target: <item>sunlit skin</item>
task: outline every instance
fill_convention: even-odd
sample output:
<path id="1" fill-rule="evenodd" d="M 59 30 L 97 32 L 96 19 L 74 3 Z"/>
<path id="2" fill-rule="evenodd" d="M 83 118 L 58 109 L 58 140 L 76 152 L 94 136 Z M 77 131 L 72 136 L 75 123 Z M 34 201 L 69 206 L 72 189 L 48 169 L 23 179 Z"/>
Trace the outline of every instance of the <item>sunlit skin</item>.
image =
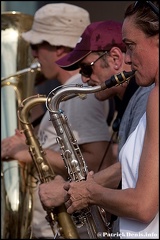
<path id="1" fill-rule="evenodd" d="M 101 59 L 100 59 L 96 62 L 92 68 L 93 68 L 93 72 L 89 79 L 87 78 L 82 75 L 82 80 L 84 83 L 88 83 L 88 85 L 93 86 L 99 85 L 103 83 L 112 76 L 112 75 L 117 74 L 125 70 L 126 71 L 130 71 L 131 69 L 129 65 L 124 64 L 124 53 L 122 53 L 120 49 L 116 47 L 113 47 L 109 53 L 105 55 L 108 66 L 104 66 L 103 60 Z M 122 99 L 124 93 L 127 85 L 127 83 L 124 83 L 123 85 L 117 86 L 95 93 L 95 95 L 97 99 L 102 100 L 108 99 L 116 95 L 121 99 Z M 89 64 L 97 59 L 97 54 L 93 53 L 92 53 L 85 58 L 80 62 L 82 63 Z"/>
<path id="2" fill-rule="evenodd" d="M 92 68 L 93 68 L 93 72 L 90 78 L 85 78 L 87 77 L 82 76 L 82 80 L 84 83 L 88 83 L 88 85 L 94 86 L 99 85 L 109 78 L 113 75 L 118 73 L 124 70 L 126 71 L 130 71 L 131 70 L 130 66 L 125 64 L 124 61 L 124 53 L 122 53 L 120 49 L 116 47 L 113 47 L 109 53 L 109 54 L 104 55 L 107 65 L 106 67 L 106 63 L 104 63 L 103 59 L 99 59 L 94 65 Z M 120 163 L 118 162 L 107 168 L 102 171 L 100 175 L 97 173 L 94 178 L 96 181 L 104 186 L 115 188 L 118 186 L 121 178 Z M 51 188 L 56 188 L 57 190 L 58 184 L 58 180 L 57 182 L 49 183 L 53 185 L 49 187 L 49 185 L 45 186 L 41 185 L 39 188 L 39 191 L 40 197 L 44 204 L 49 207 L 54 206 L 58 204 L 57 197 L 57 196 L 54 191 L 50 191 Z M 123 84 L 122 86 L 112 87 L 114 88 L 107 89 L 107 95 L 105 92 L 105 99 L 116 95 L 114 94 L 116 94 L 121 98 L 122 98 L 127 85 L 128 84 Z M 82 63 L 89 64 L 97 59 L 98 55 L 95 53 L 91 53 L 80 62 Z M 115 144 L 116 145 L 114 150 L 116 156 L 117 152 L 117 145 Z M 66 195 L 66 192 L 63 188 L 63 191 L 62 196 Z M 63 178 L 61 182 L 60 180 L 60 185 L 62 185 Z M 104 177 L 102 176 L 105 176 L 105 180 L 104 182 Z"/>
<path id="3" fill-rule="evenodd" d="M 37 58 L 41 66 L 41 70 L 46 78 L 51 80 L 56 79 L 57 79 L 63 84 L 65 83 L 68 78 L 77 72 L 78 71 L 69 72 L 62 69 L 54 62 L 58 60 L 58 59 L 64 56 L 65 56 L 66 52 L 68 52 L 68 49 L 64 47 L 60 47 L 58 48 L 49 44 L 45 42 L 40 45 L 37 46 L 37 50 L 32 50 L 32 54 L 34 58 Z"/>
<path id="4" fill-rule="evenodd" d="M 37 58 L 41 66 L 41 70 L 45 77 L 50 80 L 57 79 L 63 84 L 64 83 L 73 75 L 79 71 L 77 70 L 69 72 L 62 69 L 54 62 L 63 56 L 68 52 L 68 48 L 62 47 L 58 47 L 52 46 L 45 42 L 37 45 L 37 49 L 36 50 L 32 50 L 32 54 L 34 58 Z M 20 131 L 16 129 L 15 131 L 15 135 L 6 138 L 2 140 L 1 145 L 1 156 L 2 160 L 7 161 L 9 161 L 15 159 L 21 162 L 22 163 L 28 163 L 32 162 L 32 159 L 25 141 L 25 137 L 23 133 L 20 133 Z M 67 176 L 67 172 L 63 161 L 60 153 L 58 152 L 53 151 L 49 149 L 45 149 L 46 155 L 47 153 L 47 158 L 54 167 L 55 172 L 60 174 L 61 173 L 65 174 L 63 176 Z M 4 158 L 9 155 L 9 159 Z"/>
<path id="5" fill-rule="evenodd" d="M 134 25 L 134 19 L 130 18 L 126 18 L 123 25 L 123 39 L 127 47 L 127 53 L 125 59 L 126 63 L 130 63 L 133 70 L 136 70 L 136 80 L 139 85 L 147 86 L 155 82 L 155 86 L 151 92 L 148 100 L 146 112 L 147 123 L 146 128 L 143 147 L 140 160 L 137 183 L 135 188 L 130 188 L 123 190 L 116 190 L 103 187 L 95 182 L 93 172 L 88 173 L 87 181 L 66 183 L 63 188 L 68 191 L 68 195 L 66 199 L 66 205 L 68 213 L 73 213 L 74 211 L 82 209 L 90 205 L 95 204 L 102 206 L 109 212 L 118 216 L 130 218 L 144 223 L 148 223 L 153 220 L 158 211 L 159 200 L 158 199 L 159 195 L 158 191 L 159 187 L 158 181 L 159 177 L 159 145 L 158 141 L 159 127 L 159 123 L 158 119 L 159 113 L 158 109 L 159 93 L 158 84 L 159 72 L 158 59 L 159 53 L 158 36 L 149 38 Z"/>
<path id="6" fill-rule="evenodd" d="M 124 21 L 122 30 L 123 34 L 123 40 L 127 47 L 127 50 L 125 60 L 126 64 L 131 62 L 131 66 L 132 70 L 136 70 L 135 77 L 136 75 L 136 81 L 138 85 L 145 86 L 151 85 L 154 81 L 157 85 L 158 83 L 159 71 L 159 39 L 157 35 L 152 37 L 146 37 L 145 34 L 136 27 L 135 26 L 133 21 L 132 18 L 128 18 Z M 129 26 L 133 27 L 130 27 L 130 31 L 126 31 L 126 30 Z M 148 59 L 148 53 L 150 57 Z"/>
<path id="7" fill-rule="evenodd" d="M 79 69 L 72 71 L 68 71 L 64 70 L 58 66 L 55 62 L 59 59 L 66 55 L 70 49 L 62 46 L 58 47 L 52 46 L 45 42 L 41 44 L 38 44 L 36 50 L 32 49 L 32 53 L 33 57 L 38 59 L 38 60 L 41 65 L 41 69 L 43 73 L 47 79 L 56 79 L 60 81 L 63 85 L 69 78 L 79 72 Z M 15 159 L 25 163 L 28 163 L 32 161 L 31 157 L 28 151 L 28 146 L 24 143 L 26 142 L 21 140 L 17 135 L 15 135 L 8 138 L 3 139 L 1 143 L 1 158 L 5 161 L 12 159 Z M 109 142 L 105 141 L 101 141 L 97 142 L 94 142 L 81 144 L 80 147 L 84 158 L 87 163 L 88 169 L 96 171 L 99 165 L 99 163 L 103 157 L 106 147 Z M 53 167 L 56 174 L 62 174 L 66 179 L 68 174 L 66 169 L 60 152 L 57 152 L 50 149 L 44 149 L 46 153 L 46 157 Z M 111 147 L 107 156 L 108 160 L 104 162 L 104 167 L 106 167 L 111 164 L 112 164 L 116 161 L 116 157 L 113 152 Z M 5 159 L 6 156 L 9 156 L 9 159 Z M 20 153 L 17 149 L 21 149 Z M 94 162 L 93 159 L 97 159 Z M 14 144 L 10 144 L 14 142 Z"/>

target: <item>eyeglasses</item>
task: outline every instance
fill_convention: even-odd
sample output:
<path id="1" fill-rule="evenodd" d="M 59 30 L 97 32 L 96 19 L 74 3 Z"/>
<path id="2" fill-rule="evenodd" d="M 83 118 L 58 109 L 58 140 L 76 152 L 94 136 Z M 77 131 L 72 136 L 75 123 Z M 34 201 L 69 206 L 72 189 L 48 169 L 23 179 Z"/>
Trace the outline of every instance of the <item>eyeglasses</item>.
<path id="1" fill-rule="evenodd" d="M 93 69 L 92 68 L 96 62 L 106 54 L 107 54 L 107 51 L 106 51 L 100 55 L 97 59 L 89 64 L 80 64 L 80 68 L 81 68 L 79 72 L 81 75 L 87 78 L 90 78 L 91 74 L 92 76 Z"/>
<path id="2" fill-rule="evenodd" d="M 136 1 L 134 5 L 134 10 L 141 6 L 144 6 L 142 5 L 147 4 L 156 15 L 159 16 L 159 10 L 157 6 L 154 5 L 156 4 L 154 4 L 150 1 Z"/>

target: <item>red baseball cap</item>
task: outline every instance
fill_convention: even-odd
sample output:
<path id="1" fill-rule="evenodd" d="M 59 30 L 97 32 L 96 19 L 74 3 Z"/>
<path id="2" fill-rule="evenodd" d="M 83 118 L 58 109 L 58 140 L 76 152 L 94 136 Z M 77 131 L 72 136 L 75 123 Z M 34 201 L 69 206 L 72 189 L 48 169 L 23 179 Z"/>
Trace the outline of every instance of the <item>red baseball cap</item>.
<path id="1" fill-rule="evenodd" d="M 74 49 L 68 54 L 62 58 L 55 62 L 61 67 L 67 70 L 74 70 L 79 68 L 79 62 L 84 58 L 90 53 L 93 51 L 110 51 L 112 47 L 116 47 L 120 48 L 122 52 L 125 52 L 125 45 L 122 40 L 122 23 L 114 21 L 108 20 L 110 21 L 106 21 L 94 22 L 87 26 L 83 33 L 79 39 Z"/>

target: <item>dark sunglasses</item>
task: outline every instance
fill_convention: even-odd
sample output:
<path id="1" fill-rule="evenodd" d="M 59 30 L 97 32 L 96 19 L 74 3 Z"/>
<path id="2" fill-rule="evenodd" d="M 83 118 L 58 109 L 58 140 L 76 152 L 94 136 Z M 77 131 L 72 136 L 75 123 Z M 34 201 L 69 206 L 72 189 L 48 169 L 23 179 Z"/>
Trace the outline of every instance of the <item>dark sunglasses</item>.
<path id="1" fill-rule="evenodd" d="M 158 16 L 159 16 L 159 10 L 157 6 L 154 5 L 156 4 L 154 4 L 150 1 L 136 1 L 134 5 L 134 10 L 141 6 L 144 6 L 145 4 L 149 6 L 152 11 Z"/>
<path id="2" fill-rule="evenodd" d="M 96 62 L 106 54 L 107 54 L 107 51 L 106 51 L 100 55 L 97 59 L 89 64 L 80 64 L 80 68 L 81 68 L 79 72 L 81 75 L 87 78 L 90 78 L 91 74 L 92 76 L 93 70 L 92 68 Z"/>
<path id="3" fill-rule="evenodd" d="M 38 49 L 42 46 L 46 46 L 50 45 L 48 42 L 44 41 L 38 44 L 30 44 L 31 49 L 34 51 L 38 51 Z"/>
<path id="4" fill-rule="evenodd" d="M 39 47 L 41 44 L 30 44 L 30 46 L 33 51 L 37 51 Z"/>

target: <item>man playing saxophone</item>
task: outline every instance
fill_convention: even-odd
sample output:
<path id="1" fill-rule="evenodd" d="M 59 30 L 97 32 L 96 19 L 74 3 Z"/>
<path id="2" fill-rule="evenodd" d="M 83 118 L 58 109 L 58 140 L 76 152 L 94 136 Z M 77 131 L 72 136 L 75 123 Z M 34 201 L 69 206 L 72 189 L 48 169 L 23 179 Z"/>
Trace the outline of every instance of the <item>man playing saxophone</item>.
<path id="1" fill-rule="evenodd" d="M 89 14 L 86 10 L 73 5 L 58 3 L 54 4 L 47 4 L 35 13 L 33 25 L 31 30 L 23 34 L 23 38 L 30 43 L 33 56 L 38 59 L 38 60 L 41 65 L 41 70 L 47 79 L 57 79 L 62 85 L 77 84 L 83 84 L 78 69 L 70 72 L 62 69 L 55 63 L 56 61 L 70 52 L 75 46 L 79 37 L 85 28 L 90 23 Z M 77 140 L 89 169 L 93 169 L 96 172 L 100 164 L 106 149 L 109 144 L 110 138 L 109 128 L 106 123 L 109 107 L 108 100 L 104 102 L 99 102 L 92 94 L 84 100 L 77 98 L 66 101 L 61 103 L 61 107 L 65 112 L 76 136 Z M 49 121 L 49 115 L 47 111 L 40 125 L 38 136 L 40 143 L 45 150 L 47 158 L 53 168 L 55 173 L 63 176 L 66 181 L 68 175 L 62 159 L 58 144 L 56 140 L 57 135 L 52 125 Z M 31 162 L 32 160 L 26 144 L 24 134 L 16 130 L 15 135 L 2 141 L 2 150 L 1 155 L 4 161 L 11 157 L 21 160 L 25 155 L 25 162 Z M 41 205 L 37 191 L 35 188 L 34 201 L 34 209 L 32 226 L 33 234 L 36 238 L 53 238 L 53 234 L 45 218 L 46 214 Z M 112 151 L 112 147 L 110 147 L 104 162 L 103 169 L 116 161 L 116 157 L 113 157 Z M 58 198 L 58 193 L 59 189 L 55 189 L 55 193 Z"/>
<path id="2" fill-rule="evenodd" d="M 122 41 L 121 30 L 122 25 L 113 21 L 102 21 L 104 22 L 91 23 L 85 30 L 81 37 L 81 41 L 78 42 L 74 50 L 63 58 L 58 61 L 58 65 L 65 69 L 70 70 L 79 67 L 83 82 L 87 82 L 90 86 L 98 85 L 102 83 L 113 75 L 125 70 L 130 72 L 130 66 L 125 64 L 124 60 L 125 56 L 125 49 Z M 149 87 L 138 87 L 133 77 L 128 84 L 126 83 L 121 86 L 116 86 L 96 93 L 96 97 L 101 100 L 116 95 L 121 99 L 123 104 L 118 113 L 118 122 L 122 121 L 120 125 L 119 136 L 119 152 L 127 138 L 133 131 L 136 127 L 146 108 L 146 105 L 149 93 L 153 86 Z M 43 184 L 39 187 L 39 192 L 41 200 L 46 206 L 56 206 L 64 201 L 64 197 L 66 196 L 67 192 L 63 189 L 64 181 L 60 176 L 56 176 L 55 180 L 51 182 L 47 185 Z M 120 163 L 117 163 L 109 167 L 104 170 L 94 174 L 94 180 L 98 183 L 105 187 L 113 188 L 117 188 L 121 178 L 120 169 L 121 171 Z M 58 189 L 60 194 L 59 201 L 54 201 L 57 197 L 51 189 Z M 96 36 L 99 36 L 99 46 Z M 118 231 L 117 227 L 113 230 L 116 232 Z M 103 182 L 103 176 L 105 176 L 105 182 Z M 88 44 L 87 48 L 84 42 Z M 126 112 L 124 107 L 124 106 L 126 107 Z M 133 93 L 133 97 L 131 97 Z"/>

